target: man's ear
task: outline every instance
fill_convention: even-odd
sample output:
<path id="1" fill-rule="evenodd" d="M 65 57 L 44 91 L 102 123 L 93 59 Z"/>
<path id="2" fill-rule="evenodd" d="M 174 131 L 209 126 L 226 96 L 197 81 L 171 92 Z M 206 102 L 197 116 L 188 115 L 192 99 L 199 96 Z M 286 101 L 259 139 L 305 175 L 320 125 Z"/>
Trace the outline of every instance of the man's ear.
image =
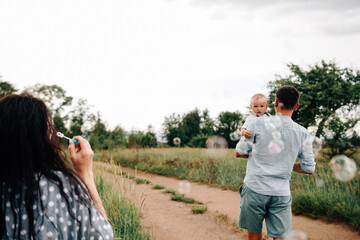
<path id="1" fill-rule="evenodd" d="M 298 109 L 297 108 L 299 107 L 299 103 L 298 101 L 294 108 L 294 111 Z"/>
<path id="2" fill-rule="evenodd" d="M 279 101 L 277 97 L 275 100 L 274 106 L 275 108 L 278 107 L 279 103 Z"/>

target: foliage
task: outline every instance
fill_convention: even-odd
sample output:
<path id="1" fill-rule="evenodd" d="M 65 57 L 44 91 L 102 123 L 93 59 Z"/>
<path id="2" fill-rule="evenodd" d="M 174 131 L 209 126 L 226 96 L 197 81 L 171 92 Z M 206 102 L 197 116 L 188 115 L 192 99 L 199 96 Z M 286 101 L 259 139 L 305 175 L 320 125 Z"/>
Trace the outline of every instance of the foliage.
<path id="1" fill-rule="evenodd" d="M 103 204 L 108 216 L 108 219 L 113 228 L 114 234 L 114 239 L 142 239 L 147 240 L 151 239 L 150 234 L 143 232 L 140 220 L 140 212 L 131 201 L 124 196 L 119 189 L 113 186 L 114 182 L 106 181 L 101 177 L 99 172 L 95 171 L 96 179 L 96 186 L 100 196 Z"/>
<path id="2" fill-rule="evenodd" d="M 1 98 L 7 94 L 9 94 L 17 91 L 12 84 L 4 81 L 2 81 L 1 76 L 0 74 L 0 98 Z"/>
<path id="3" fill-rule="evenodd" d="M 230 148 L 234 148 L 236 146 L 236 142 L 231 141 L 230 138 L 230 133 L 231 133 L 237 130 L 241 125 L 243 121 L 242 116 L 240 112 L 231 112 L 225 111 L 227 112 L 221 112 L 218 117 L 217 120 L 218 121 L 216 133 L 220 136 L 224 137 L 227 141 Z"/>
<path id="4" fill-rule="evenodd" d="M 333 134 L 334 128 L 328 127 L 335 122 L 342 125 L 347 128 L 343 132 L 352 128 L 359 119 L 355 112 L 351 115 L 355 116 L 347 120 L 348 114 L 357 110 L 360 100 L 360 72 L 349 68 L 340 68 L 333 62 L 326 63 L 324 60 L 320 63 L 313 66 L 309 66 L 309 70 L 303 70 L 300 66 L 290 63 L 288 67 L 290 71 L 290 75 L 283 77 L 278 75 L 275 81 L 269 82 L 268 86 L 270 90 L 270 107 L 274 114 L 274 103 L 276 90 L 283 85 L 290 85 L 296 87 L 299 91 L 301 95 L 299 102 L 300 106 L 298 110 L 293 113 L 293 118 L 307 129 L 309 126 L 316 127 L 316 136 L 323 136 L 329 129 Z M 347 114 L 343 114 L 344 110 Z"/>
<path id="5" fill-rule="evenodd" d="M 152 132 L 150 127 L 146 133 L 140 131 L 136 131 L 132 132 L 128 135 L 128 140 L 127 147 L 132 148 L 141 148 L 152 147 L 156 147 L 157 143 L 155 135 L 156 134 Z"/>
<path id="6" fill-rule="evenodd" d="M 82 99 L 80 98 L 77 103 L 77 105 L 73 107 L 73 109 L 70 113 L 71 118 L 69 131 L 71 136 L 84 135 L 85 132 L 91 129 L 94 124 L 99 120 L 100 116 L 98 116 L 98 120 L 97 120 L 95 115 L 90 111 L 91 107 L 92 106 L 88 105 L 87 100 Z"/>
<path id="7" fill-rule="evenodd" d="M 192 213 L 197 214 L 201 214 L 205 213 L 208 209 L 209 208 L 205 205 L 195 205 L 191 207 L 191 209 Z"/>
<path id="8" fill-rule="evenodd" d="M 219 135 L 225 138 L 229 142 L 229 147 L 234 148 L 236 144 L 235 142 L 231 142 L 229 136 L 230 133 L 238 129 L 240 125 L 243 121 L 242 116 L 239 112 L 221 112 L 218 117 L 216 122 L 209 116 L 209 112 L 206 108 L 201 114 L 198 108 L 183 115 L 183 117 L 174 113 L 167 118 L 166 116 L 163 124 L 164 130 L 166 134 L 167 142 L 170 146 L 174 146 L 173 139 L 178 136 L 181 140 L 181 145 L 184 146 L 185 145 L 193 147 L 205 147 L 205 143 L 207 139 L 211 136 L 215 135 Z"/>

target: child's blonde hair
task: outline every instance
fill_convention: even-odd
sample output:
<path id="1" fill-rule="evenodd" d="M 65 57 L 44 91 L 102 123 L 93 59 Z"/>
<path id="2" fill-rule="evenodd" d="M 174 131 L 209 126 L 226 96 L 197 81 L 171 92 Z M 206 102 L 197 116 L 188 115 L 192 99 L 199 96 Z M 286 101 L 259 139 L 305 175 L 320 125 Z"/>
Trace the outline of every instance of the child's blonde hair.
<path id="1" fill-rule="evenodd" d="M 263 94 L 257 93 L 259 94 L 255 94 L 251 97 L 250 106 L 252 106 L 252 102 L 259 99 L 264 98 L 265 98 L 267 102 L 267 97 Z"/>

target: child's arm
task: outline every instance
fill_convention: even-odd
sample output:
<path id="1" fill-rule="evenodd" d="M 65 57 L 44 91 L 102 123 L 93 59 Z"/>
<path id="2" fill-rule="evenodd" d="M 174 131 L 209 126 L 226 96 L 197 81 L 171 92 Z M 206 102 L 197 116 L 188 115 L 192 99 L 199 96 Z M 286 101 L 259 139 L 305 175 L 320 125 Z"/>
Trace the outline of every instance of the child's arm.
<path id="1" fill-rule="evenodd" d="M 251 138 L 251 131 L 244 129 L 246 128 L 241 128 L 241 135 L 246 137 L 247 138 Z"/>

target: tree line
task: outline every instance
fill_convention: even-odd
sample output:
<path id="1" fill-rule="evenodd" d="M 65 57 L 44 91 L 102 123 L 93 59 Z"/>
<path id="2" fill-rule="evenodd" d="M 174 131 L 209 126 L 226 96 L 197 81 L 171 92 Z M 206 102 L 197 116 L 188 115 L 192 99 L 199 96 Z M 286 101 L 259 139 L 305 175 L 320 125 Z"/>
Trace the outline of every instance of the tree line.
<path id="1" fill-rule="evenodd" d="M 287 65 L 289 72 L 286 76 L 276 75 L 274 80 L 269 82 L 267 86 L 270 91 L 269 98 L 269 112 L 275 114 L 273 105 L 276 90 L 283 85 L 291 85 L 297 88 L 301 95 L 299 109 L 293 113 L 293 119 L 300 124 L 309 129 L 317 136 L 323 138 L 334 155 L 360 146 L 360 139 L 358 133 L 360 116 L 359 112 L 360 100 L 360 71 L 349 67 L 341 68 L 333 61 L 322 61 L 304 69 L 298 65 L 291 63 Z M 91 112 L 91 107 L 84 98 L 74 103 L 72 97 L 67 95 L 66 91 L 57 85 L 45 85 L 37 84 L 23 89 L 43 99 L 49 108 L 56 129 L 69 136 L 83 135 L 88 138 L 93 148 L 98 149 L 108 149 L 122 147 L 155 147 L 160 145 L 157 141 L 153 128 L 149 126 L 147 132 L 137 131 L 127 132 L 118 125 L 113 130 L 107 129 L 99 113 L 95 114 Z M 215 120 L 211 118 L 207 109 L 202 110 L 196 109 L 181 115 L 174 113 L 164 118 L 163 127 L 167 146 L 175 146 L 173 139 L 177 138 L 182 139 L 178 146 L 205 147 L 206 140 L 213 135 L 221 136 L 226 139 L 230 148 L 235 147 L 236 142 L 231 140 L 229 135 L 241 127 L 245 115 L 237 111 L 233 112 L 225 111 L 220 113 Z M 11 83 L 2 80 L 0 75 L 0 98 L 6 94 L 18 91 Z"/>

